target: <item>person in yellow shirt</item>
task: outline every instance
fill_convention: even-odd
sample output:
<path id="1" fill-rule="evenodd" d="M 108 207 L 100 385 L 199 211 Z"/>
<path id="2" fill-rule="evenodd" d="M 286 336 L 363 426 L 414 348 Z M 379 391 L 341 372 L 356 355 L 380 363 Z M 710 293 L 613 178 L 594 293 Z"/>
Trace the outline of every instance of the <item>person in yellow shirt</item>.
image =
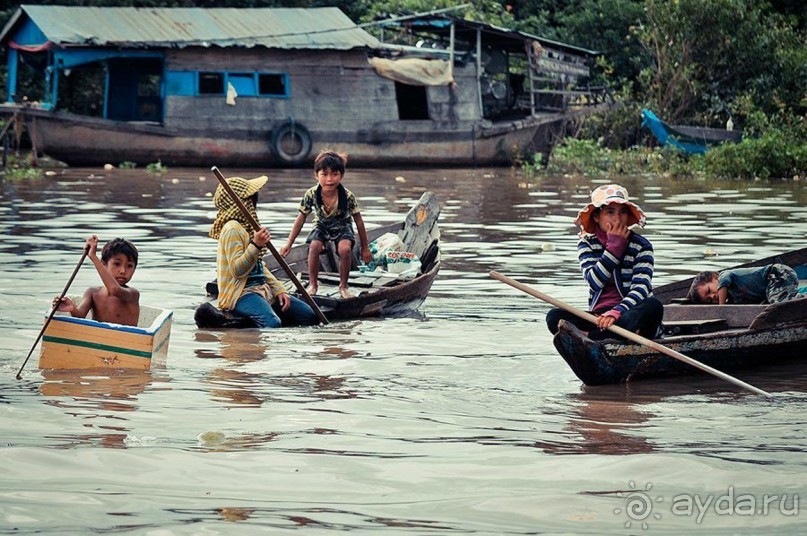
<path id="1" fill-rule="evenodd" d="M 218 305 L 220 309 L 237 313 L 248 317 L 260 328 L 275 328 L 284 325 L 317 325 L 320 321 L 312 308 L 302 300 L 290 295 L 282 284 L 266 268 L 262 260 L 271 235 L 265 226 L 256 231 L 251 230 L 250 222 L 227 193 L 223 186 L 219 184 L 213 198 L 218 213 L 209 233 L 210 237 L 218 240 L 217 261 Z M 253 179 L 234 177 L 226 179 L 229 185 L 243 203 L 255 221 L 259 221 L 257 215 L 258 192 L 266 183 L 269 177 L 261 176 Z"/>

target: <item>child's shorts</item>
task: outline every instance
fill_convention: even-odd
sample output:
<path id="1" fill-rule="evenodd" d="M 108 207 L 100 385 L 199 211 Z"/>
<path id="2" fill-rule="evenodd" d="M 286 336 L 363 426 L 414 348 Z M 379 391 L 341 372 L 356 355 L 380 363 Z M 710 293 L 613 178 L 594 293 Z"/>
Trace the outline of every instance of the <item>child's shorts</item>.
<path id="1" fill-rule="evenodd" d="M 766 291 L 768 303 L 776 303 L 793 299 L 799 297 L 799 279 L 794 269 L 786 265 L 780 264 L 772 264 L 767 276 L 767 287 Z"/>
<path id="2" fill-rule="evenodd" d="M 350 240 L 353 246 L 356 240 L 352 225 L 349 221 L 343 224 L 323 226 L 317 225 L 307 237 L 306 242 L 310 244 L 312 241 L 317 240 L 326 243 L 330 241 L 337 243 L 343 240 Z"/>

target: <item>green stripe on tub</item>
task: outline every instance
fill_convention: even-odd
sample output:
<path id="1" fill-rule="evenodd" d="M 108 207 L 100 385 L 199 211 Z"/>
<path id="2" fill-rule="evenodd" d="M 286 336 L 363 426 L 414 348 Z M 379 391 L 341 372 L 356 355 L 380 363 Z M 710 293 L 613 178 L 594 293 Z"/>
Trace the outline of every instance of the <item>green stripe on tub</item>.
<path id="1" fill-rule="evenodd" d="M 151 353 L 149 352 L 139 351 L 120 347 L 82 341 L 48 336 L 44 336 L 43 341 L 66 345 L 75 346 L 113 352 L 151 359 Z"/>

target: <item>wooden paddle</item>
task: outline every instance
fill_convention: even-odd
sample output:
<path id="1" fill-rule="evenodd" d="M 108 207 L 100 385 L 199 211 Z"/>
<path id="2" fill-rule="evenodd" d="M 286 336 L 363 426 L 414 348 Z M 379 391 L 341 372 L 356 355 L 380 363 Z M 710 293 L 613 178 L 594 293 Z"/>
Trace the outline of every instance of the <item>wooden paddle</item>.
<path id="1" fill-rule="evenodd" d="M 308 304 L 316 314 L 323 325 L 329 324 L 328 320 L 313 299 L 307 292 L 292 270 L 270 241 L 266 245 L 276 260 Z M 231 199 L 241 211 L 243 216 L 248 220 L 255 231 L 260 230 L 261 226 L 249 211 L 243 202 L 233 190 L 223 175 L 217 167 L 214 165 L 211 169 L 218 180 Z"/>
<path id="2" fill-rule="evenodd" d="M 615 325 L 611 325 L 608 329 L 627 339 L 645 346 L 702 370 L 719 378 L 749 390 L 757 394 L 761 394 L 769 397 L 773 395 L 689 357 L 677 351 Z M 490 276 L 515 288 L 569 312 L 583 319 L 596 325 L 597 317 L 587 312 L 580 310 L 540 292 L 526 285 L 492 270 Z"/>
<path id="3" fill-rule="evenodd" d="M 27 363 L 33 352 L 43 335 L 46 329 L 56 312 L 61 301 L 66 295 L 80 268 L 88 254 L 89 250 L 89 246 L 85 246 L 83 253 L 61 294 L 58 300 L 53 307 L 25 360 L 16 375 L 16 379 L 21 379 L 21 374 L 23 369 Z"/>

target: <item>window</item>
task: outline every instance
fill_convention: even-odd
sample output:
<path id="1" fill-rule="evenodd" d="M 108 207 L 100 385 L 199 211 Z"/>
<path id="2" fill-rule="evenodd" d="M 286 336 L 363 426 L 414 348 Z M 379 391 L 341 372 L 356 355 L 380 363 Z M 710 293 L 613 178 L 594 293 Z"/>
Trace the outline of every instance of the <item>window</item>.
<path id="1" fill-rule="evenodd" d="M 215 94 L 220 95 L 224 94 L 224 77 L 223 73 L 203 72 L 199 72 L 199 94 Z"/>
<path id="2" fill-rule="evenodd" d="M 259 86 L 259 94 L 269 96 L 287 96 L 286 80 L 286 76 L 282 74 L 258 74 Z"/>
<path id="3" fill-rule="evenodd" d="M 227 77 L 227 81 L 235 90 L 238 96 L 242 97 L 251 96 L 256 96 L 255 76 L 251 73 L 246 74 L 242 73 L 228 73 Z"/>
<path id="4" fill-rule="evenodd" d="M 224 95 L 228 87 L 232 86 L 239 97 L 288 97 L 289 93 L 288 82 L 288 76 L 283 73 L 227 72 L 198 72 L 198 95 Z M 187 94 L 181 75 L 180 71 L 171 71 L 169 75 L 170 87 L 174 94 Z"/>

